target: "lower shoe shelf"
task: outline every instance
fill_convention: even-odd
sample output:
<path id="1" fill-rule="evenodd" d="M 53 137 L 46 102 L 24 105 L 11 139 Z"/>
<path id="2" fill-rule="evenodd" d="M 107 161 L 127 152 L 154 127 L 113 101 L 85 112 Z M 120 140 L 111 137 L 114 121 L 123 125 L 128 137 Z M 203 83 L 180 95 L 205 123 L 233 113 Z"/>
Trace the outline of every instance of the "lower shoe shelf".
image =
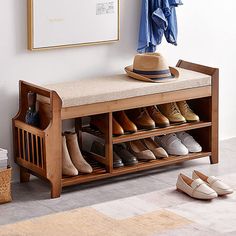
<path id="1" fill-rule="evenodd" d="M 103 165 L 97 162 L 98 161 L 90 160 L 89 162 L 93 168 L 93 173 L 89 174 L 80 175 L 73 177 L 63 177 L 61 181 L 62 185 L 62 187 L 74 185 L 81 183 L 91 182 L 96 180 L 109 178 L 125 174 L 132 173 L 140 171 L 168 165 L 175 164 L 186 161 L 200 158 L 207 157 L 211 155 L 211 152 L 203 152 L 199 153 L 192 153 L 188 155 L 184 156 L 170 156 L 167 158 L 161 160 L 145 161 L 138 161 L 140 162 L 136 165 L 132 166 L 127 166 L 114 169 L 112 173 L 108 173 Z"/>

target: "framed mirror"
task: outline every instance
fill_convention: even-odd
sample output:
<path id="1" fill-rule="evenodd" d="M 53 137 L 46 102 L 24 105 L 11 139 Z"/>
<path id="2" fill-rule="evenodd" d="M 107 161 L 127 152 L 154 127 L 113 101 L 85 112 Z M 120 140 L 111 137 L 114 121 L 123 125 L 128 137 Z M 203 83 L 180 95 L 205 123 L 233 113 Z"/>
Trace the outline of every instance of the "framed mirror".
<path id="1" fill-rule="evenodd" d="M 41 50 L 57 48 L 80 46 L 114 42 L 119 40 L 120 16 L 119 4 L 120 4 L 119 0 L 28 0 L 28 50 Z"/>

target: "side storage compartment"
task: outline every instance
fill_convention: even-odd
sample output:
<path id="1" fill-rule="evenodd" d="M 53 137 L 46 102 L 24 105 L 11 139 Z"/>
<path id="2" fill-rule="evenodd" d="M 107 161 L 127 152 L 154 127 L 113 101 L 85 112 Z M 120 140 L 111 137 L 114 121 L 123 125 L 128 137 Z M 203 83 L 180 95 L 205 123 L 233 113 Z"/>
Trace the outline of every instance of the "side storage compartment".
<path id="1" fill-rule="evenodd" d="M 45 142 L 45 133 L 44 131 L 28 125 L 19 120 L 15 120 L 14 122 L 15 144 L 15 152 L 16 156 L 15 157 L 18 164 L 39 174 L 46 177 L 46 168 L 45 151 L 46 147 Z"/>
<path id="2" fill-rule="evenodd" d="M 12 122 L 13 126 L 14 157 L 16 162 L 20 167 L 20 178 L 21 182 L 28 182 L 30 179 L 30 174 L 32 174 L 50 182 L 52 188 L 51 195 L 54 198 L 60 196 L 61 190 L 61 180 L 62 176 L 61 169 L 62 162 L 61 151 L 61 101 L 56 92 L 52 91 L 21 81 L 19 85 L 20 91 L 19 113 L 14 117 Z M 40 127 L 34 127 L 25 123 L 24 121 L 27 109 L 27 95 L 29 91 L 36 93 L 38 109 L 40 117 Z"/>

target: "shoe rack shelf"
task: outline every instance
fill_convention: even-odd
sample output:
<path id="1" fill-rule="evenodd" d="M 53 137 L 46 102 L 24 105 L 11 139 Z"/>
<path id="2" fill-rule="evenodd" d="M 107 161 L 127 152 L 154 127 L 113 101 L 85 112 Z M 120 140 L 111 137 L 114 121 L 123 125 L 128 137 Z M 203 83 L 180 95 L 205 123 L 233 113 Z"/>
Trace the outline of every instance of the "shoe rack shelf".
<path id="1" fill-rule="evenodd" d="M 62 187 L 70 186 L 72 185 L 89 182 L 113 177 L 131 173 L 132 170 L 133 174 L 135 172 L 154 169 L 154 168 L 159 167 L 176 164 L 186 161 L 210 156 L 212 152 L 203 152 L 199 153 L 192 153 L 188 155 L 184 156 L 169 156 L 169 157 L 162 160 L 143 161 L 139 161 L 139 163 L 133 166 L 127 166 L 116 168 L 114 168 L 112 173 L 107 172 L 105 167 L 98 162 L 94 161 L 91 161 L 91 159 L 87 159 L 90 164 L 93 168 L 93 173 L 88 175 L 79 175 L 75 177 L 63 177 L 62 180 Z"/>
<path id="2" fill-rule="evenodd" d="M 210 127 L 213 123 L 209 122 L 200 121 L 200 122 L 193 123 L 189 123 L 178 125 L 172 125 L 168 127 L 164 128 L 158 128 L 150 130 L 139 130 L 138 132 L 131 134 L 126 134 L 119 136 L 113 136 L 112 139 L 112 143 L 115 144 L 122 143 L 135 140 L 142 139 L 150 137 L 158 136 L 173 133 L 175 133 L 183 131 L 187 131 L 206 127 Z M 104 135 L 97 130 L 92 129 L 90 126 L 86 126 L 82 128 L 82 131 L 93 135 L 99 138 L 104 139 Z"/>
<path id="3" fill-rule="evenodd" d="M 218 92 L 219 74 L 218 69 L 204 66 L 180 60 L 177 65 L 177 67 L 202 73 L 211 76 L 211 85 L 204 86 L 142 96 L 133 97 L 124 99 L 65 108 L 62 107 L 62 100 L 55 91 L 40 87 L 20 80 L 19 110 L 18 114 L 13 118 L 13 130 L 14 152 L 15 161 L 20 167 L 20 178 L 21 182 L 29 182 L 31 174 L 37 176 L 51 184 L 51 197 L 55 198 L 60 196 L 63 187 L 79 184 L 112 177 L 136 172 L 179 163 L 185 161 L 206 157 L 209 157 L 212 164 L 218 163 Z M 113 144 L 178 132 L 188 130 L 200 144 L 204 150 L 200 153 L 194 153 L 184 156 L 171 156 L 161 160 L 145 161 L 141 161 L 136 165 L 117 168 L 113 168 Z M 172 126 L 165 128 L 158 128 L 151 130 L 141 130 L 136 133 L 117 136 L 112 136 L 112 116 L 113 112 L 126 110 L 136 108 L 179 101 L 188 100 L 192 108 L 201 118 L 200 122 Z M 93 173 L 89 174 L 83 174 L 73 177 L 62 176 L 62 153 L 61 142 L 62 125 L 63 121 L 70 119 L 75 120 L 75 128 L 78 135 L 79 145 L 83 152 L 84 156 L 93 168 Z M 39 111 L 41 119 L 41 125 L 40 129 L 31 126 L 24 123 L 24 119 L 27 107 L 27 93 L 30 91 L 36 93 L 38 96 L 46 98 L 46 100 L 39 100 Z M 85 133 L 101 138 L 105 144 L 105 157 L 90 153 L 83 149 L 82 141 Z M 102 134 L 92 129 L 88 126 L 84 126 L 82 121 L 84 117 L 89 117 L 98 114 L 105 114 L 106 133 Z M 35 150 L 31 153 L 30 154 L 30 150 Z"/>

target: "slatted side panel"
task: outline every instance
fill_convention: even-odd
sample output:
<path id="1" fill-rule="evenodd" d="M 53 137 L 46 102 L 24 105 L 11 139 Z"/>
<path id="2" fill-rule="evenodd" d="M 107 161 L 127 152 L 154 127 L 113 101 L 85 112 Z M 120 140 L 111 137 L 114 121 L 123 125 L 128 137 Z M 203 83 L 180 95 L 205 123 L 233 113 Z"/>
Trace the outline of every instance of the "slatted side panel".
<path id="1" fill-rule="evenodd" d="M 45 170 L 45 156 L 44 152 L 45 140 L 44 136 L 40 135 L 34 134 L 23 129 L 18 127 L 15 127 L 16 143 L 16 153 L 17 159 L 19 159 L 24 162 L 26 162 L 31 165 L 37 168 Z"/>

